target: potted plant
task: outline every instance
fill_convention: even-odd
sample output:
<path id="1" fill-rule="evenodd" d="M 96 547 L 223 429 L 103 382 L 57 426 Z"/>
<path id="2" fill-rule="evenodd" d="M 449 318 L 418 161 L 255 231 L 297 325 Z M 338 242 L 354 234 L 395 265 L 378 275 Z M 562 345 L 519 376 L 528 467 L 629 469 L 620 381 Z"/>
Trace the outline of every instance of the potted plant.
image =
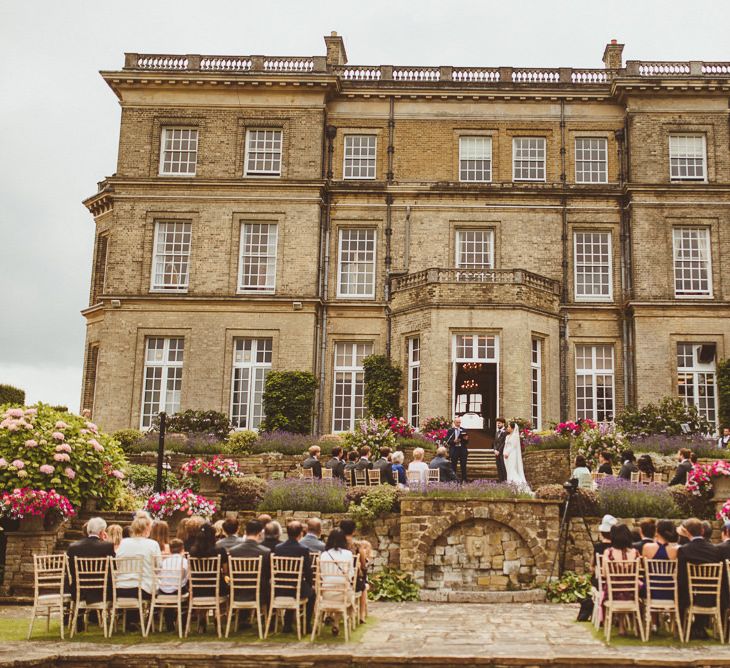
<path id="1" fill-rule="evenodd" d="M 146 502 L 144 508 L 156 519 L 163 519 L 167 521 L 173 531 L 184 517 L 195 515 L 211 518 L 217 510 L 215 504 L 204 496 L 196 494 L 190 489 L 172 490 L 165 492 L 153 494 Z"/>
<path id="2" fill-rule="evenodd" d="M 44 531 L 47 523 L 51 525 L 51 530 L 60 522 L 75 515 L 75 511 L 68 498 L 58 493 L 52 489 L 48 491 L 29 488 L 16 489 L 11 492 L 4 492 L 0 498 L 0 515 L 12 519 L 19 520 L 19 531 L 24 532 Z"/>
<path id="3" fill-rule="evenodd" d="M 201 493 L 217 493 L 220 489 L 221 483 L 225 480 L 236 477 L 241 475 L 238 465 L 234 460 L 217 455 L 210 461 L 200 458 L 194 458 L 185 463 L 181 468 L 184 479 L 188 479 L 194 476 L 198 478 Z"/>

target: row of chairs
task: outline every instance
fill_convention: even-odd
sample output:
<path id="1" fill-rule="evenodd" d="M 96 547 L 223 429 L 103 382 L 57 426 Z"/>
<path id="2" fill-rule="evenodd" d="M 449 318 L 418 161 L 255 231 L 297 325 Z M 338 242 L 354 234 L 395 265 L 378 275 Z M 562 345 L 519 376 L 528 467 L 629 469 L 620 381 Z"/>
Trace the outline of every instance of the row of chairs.
<path id="1" fill-rule="evenodd" d="M 353 470 L 354 478 L 346 475 L 345 479 L 347 486 L 358 486 L 381 485 L 381 474 L 380 470 L 374 469 Z M 421 472 L 416 471 L 406 471 L 407 480 L 409 485 L 417 485 L 422 484 Z M 436 483 L 440 482 L 440 470 L 436 469 L 428 469 L 428 483 Z M 302 479 L 313 479 L 313 472 L 311 468 L 300 469 Z M 332 469 L 322 468 L 322 480 L 333 479 L 333 473 Z"/>
<path id="2" fill-rule="evenodd" d="M 630 483 L 648 485 L 652 484 L 667 485 L 667 478 L 665 474 L 657 473 L 651 476 L 639 471 L 631 473 Z M 608 477 L 608 474 L 595 471 L 591 473 L 592 480 L 595 482 Z"/>
<path id="3" fill-rule="evenodd" d="M 602 560 L 601 555 L 597 555 L 596 576 L 598 586 L 593 589 L 593 622 L 596 629 L 600 627 L 601 603 L 605 609 L 604 631 L 606 640 L 610 642 L 614 616 L 620 614 L 628 615 L 635 623 L 642 641 L 648 641 L 651 632 L 652 614 L 666 617 L 670 622 L 670 630 L 684 642 L 688 642 L 693 621 L 698 614 L 711 617 L 714 628 L 722 643 L 730 635 L 730 616 L 722 621 L 721 598 L 724 570 L 730 582 L 730 560 L 723 563 L 687 564 L 689 603 L 682 620 L 678 597 L 678 564 L 677 560 L 639 559 L 632 561 L 618 561 Z M 642 581 L 644 585 L 644 597 L 640 596 Z"/>
<path id="4" fill-rule="evenodd" d="M 184 573 L 181 560 L 178 569 L 165 566 L 163 558 L 154 558 L 151 569 L 152 577 L 151 597 L 146 600 L 141 589 L 146 569 L 143 557 L 74 558 L 74 592 L 65 592 L 65 583 L 70 576 L 68 556 L 64 554 L 34 555 L 34 600 L 28 635 L 30 640 L 36 618 L 45 616 L 49 631 L 51 615 L 57 613 L 61 616 L 60 635 L 64 639 L 64 617 L 68 618 L 70 638 L 75 635 L 80 614 L 86 628 L 90 612 L 96 614 L 105 637 L 111 637 L 116 628 L 118 614 L 122 615 L 122 632 L 126 631 L 126 612 L 134 609 L 139 615 L 141 635 L 145 638 L 154 628 L 154 615 L 159 614 L 159 631 L 163 630 L 164 610 L 174 610 L 180 639 L 189 634 L 193 611 L 213 612 L 218 636 L 222 637 L 222 609 L 227 605 L 225 636 L 229 636 L 234 613 L 237 628 L 240 611 L 250 611 L 256 618 L 259 638 L 267 638 L 273 617 L 275 633 L 280 619 L 288 610 L 295 613 L 298 639 L 306 627 L 306 598 L 302 597 L 303 557 L 295 558 L 272 556 L 269 604 L 265 610 L 262 588 L 262 557 L 228 557 L 228 597 L 221 594 L 221 557 L 188 558 L 188 587 L 184 588 Z M 349 630 L 359 619 L 355 588 L 355 564 L 347 564 L 347 578 L 342 577 L 342 564 L 325 560 L 320 566 L 319 554 L 311 554 L 316 594 L 312 640 L 319 627 L 321 615 L 337 612 L 343 614 L 345 639 L 349 641 Z M 136 592 L 136 597 L 119 596 L 120 583 Z M 184 608 L 188 609 L 186 621 L 183 626 Z M 166 594 L 160 587 L 173 592 Z"/>

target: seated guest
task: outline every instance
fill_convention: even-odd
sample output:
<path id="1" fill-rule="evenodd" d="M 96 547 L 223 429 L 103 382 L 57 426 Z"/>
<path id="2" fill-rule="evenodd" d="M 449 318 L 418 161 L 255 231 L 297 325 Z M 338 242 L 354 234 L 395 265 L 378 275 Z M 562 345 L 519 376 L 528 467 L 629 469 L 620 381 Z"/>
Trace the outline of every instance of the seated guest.
<path id="1" fill-rule="evenodd" d="M 721 559 L 720 552 L 717 547 L 705 539 L 703 535 L 703 524 L 698 518 L 690 518 L 682 522 L 677 533 L 685 536 L 689 541 L 685 544 L 680 546 L 677 553 L 678 569 L 678 589 L 680 612 L 682 618 L 690 602 L 687 564 L 718 563 Z M 696 639 L 703 639 L 707 638 L 706 628 L 707 624 L 706 616 L 698 615 L 692 624 L 690 637 Z M 700 594 L 695 602 L 700 605 L 713 605 L 712 600 L 705 600 Z"/>
<path id="2" fill-rule="evenodd" d="M 245 527 L 245 538 L 229 550 L 229 557 L 261 557 L 261 574 L 260 587 L 262 601 L 267 602 L 269 598 L 270 580 L 270 558 L 271 550 L 262 544 L 264 537 L 264 526 L 259 520 L 250 520 Z M 236 591 L 236 600 L 253 600 L 253 592 L 249 590 Z"/>
<path id="3" fill-rule="evenodd" d="M 705 520 L 703 523 L 703 537 L 708 541 L 712 542 L 713 529 L 712 525 L 709 521 Z"/>
<path id="4" fill-rule="evenodd" d="M 85 558 L 96 557 L 113 557 L 115 553 L 113 543 L 109 541 L 106 533 L 107 523 L 102 517 L 93 517 L 87 523 L 87 535 L 83 538 L 74 542 L 69 546 L 67 551 L 69 571 L 66 590 L 75 598 L 75 591 L 76 570 L 75 557 Z M 84 600 L 88 603 L 101 601 L 103 597 L 102 587 L 98 591 L 92 590 L 85 590 Z"/>
<path id="5" fill-rule="evenodd" d="M 638 467 L 636 464 L 636 458 L 632 450 L 625 450 L 621 455 L 622 466 L 619 473 L 619 477 L 631 481 L 631 473 L 635 473 L 638 472 Z"/>
<path id="6" fill-rule="evenodd" d="M 263 527 L 274 519 L 272 517 L 270 514 L 266 513 L 260 513 L 256 518 L 262 525 Z"/>
<path id="7" fill-rule="evenodd" d="M 726 521 L 723 526 L 721 536 L 722 542 L 716 545 L 718 551 L 722 560 L 730 560 L 730 521 Z"/>
<path id="8" fill-rule="evenodd" d="M 178 522 L 176 533 L 176 537 L 184 542 L 186 541 L 188 533 L 188 525 L 190 521 L 190 517 L 185 517 Z"/>
<path id="9" fill-rule="evenodd" d="M 359 453 L 355 450 L 351 450 L 353 451 L 348 452 L 347 461 L 344 467 L 344 475 L 348 483 L 353 485 L 355 484 L 354 475 L 354 470 L 356 469 L 357 463 L 359 459 Z"/>
<path id="10" fill-rule="evenodd" d="M 223 539 L 225 537 L 225 533 L 223 530 L 223 524 L 224 520 L 220 519 L 222 520 L 218 520 L 212 524 L 215 534 L 216 541 Z"/>
<path id="11" fill-rule="evenodd" d="M 436 455 L 429 464 L 429 470 L 440 470 L 440 482 L 452 482 L 457 480 L 456 474 L 452 468 L 450 462 L 446 457 L 447 451 L 445 447 L 442 446 L 436 449 Z"/>
<path id="12" fill-rule="evenodd" d="M 109 541 L 113 543 L 115 551 L 117 549 L 123 537 L 123 531 L 122 527 L 118 524 L 112 524 L 107 527 L 106 531 Z"/>
<path id="13" fill-rule="evenodd" d="M 677 543 L 678 537 L 675 525 L 671 520 L 661 520 L 656 523 L 654 540 L 644 543 L 641 551 L 643 556 L 649 559 L 665 559 L 673 560 L 677 558 L 677 552 L 678 548 Z"/>
<path id="14" fill-rule="evenodd" d="M 321 554 L 320 559 L 320 563 L 329 562 L 336 562 L 340 565 L 337 573 L 332 573 L 322 574 L 321 579 L 323 585 L 338 585 L 350 582 L 353 574 L 354 566 L 354 560 L 353 553 L 347 547 L 347 539 L 343 531 L 338 528 L 334 528 L 330 533 L 327 540 L 326 548 Z M 332 628 L 332 635 L 338 635 L 339 629 L 337 624 L 333 619 Z M 328 598 L 326 589 L 323 593 L 323 598 Z"/>
<path id="15" fill-rule="evenodd" d="M 603 516 L 599 529 L 600 541 L 593 545 L 593 553 L 591 561 L 591 567 L 592 571 L 595 570 L 596 561 L 596 555 L 603 555 L 605 551 L 611 544 L 611 529 L 619 522 L 616 518 L 609 514 Z"/>
<path id="16" fill-rule="evenodd" d="M 345 462 L 343 458 L 343 448 L 339 446 L 335 446 L 332 450 L 332 455 L 330 460 L 325 464 L 325 468 L 331 469 L 333 478 L 341 480 L 345 480 Z"/>
<path id="17" fill-rule="evenodd" d="M 674 476 L 669 483 L 669 486 L 678 485 L 686 485 L 688 473 L 692 470 L 692 464 L 690 460 L 691 451 L 687 448 L 683 448 L 678 451 L 677 456 L 679 463 Z"/>
<path id="18" fill-rule="evenodd" d="M 355 539 L 356 524 L 354 520 L 348 519 L 340 521 L 340 528 L 345 536 L 347 549 L 351 551 L 355 558 L 356 568 L 357 571 L 355 585 L 356 592 L 359 596 L 359 610 L 358 612 L 360 621 L 364 621 L 367 617 L 367 592 L 369 588 L 368 581 L 368 573 L 371 551 L 371 547 L 368 541 Z"/>
<path id="19" fill-rule="evenodd" d="M 395 480 L 393 475 L 392 464 L 389 460 L 389 457 L 391 453 L 391 449 L 386 446 L 380 448 L 380 456 L 372 465 L 373 470 L 377 470 L 380 471 L 380 483 L 383 484 L 395 485 Z"/>
<path id="20" fill-rule="evenodd" d="M 425 484 L 428 479 L 428 474 L 429 466 L 424 462 L 425 453 L 424 448 L 418 447 L 413 450 L 413 461 L 409 462 L 408 471 L 415 471 L 419 473 L 420 477 L 420 482 Z"/>
<path id="21" fill-rule="evenodd" d="M 306 523 L 307 529 L 306 534 L 301 539 L 299 544 L 307 548 L 310 552 L 319 553 L 323 551 L 326 545 L 320 540 L 322 529 L 321 519 L 314 517 L 308 519 Z"/>
<path id="22" fill-rule="evenodd" d="M 632 546 L 632 537 L 630 529 L 625 524 L 616 524 L 610 529 L 611 545 L 604 550 L 603 557 L 604 569 L 607 561 L 634 561 L 640 558 L 639 552 Z"/>
<path id="23" fill-rule="evenodd" d="M 187 518 L 187 522 L 185 528 L 185 532 L 182 538 L 185 547 L 185 551 L 189 553 L 192 547 L 194 539 L 197 535 L 200 529 L 206 522 L 204 518 L 200 516 L 194 515 Z"/>
<path id="24" fill-rule="evenodd" d="M 391 458 L 392 462 L 393 477 L 398 486 L 403 487 L 407 485 L 407 478 L 404 466 L 403 467 L 404 457 L 404 453 L 400 451 L 397 451 L 393 453 Z"/>
<path id="25" fill-rule="evenodd" d="M 170 554 L 169 543 L 169 528 L 168 523 L 162 520 L 154 520 L 150 532 L 150 538 L 158 542 L 162 554 Z"/>
<path id="26" fill-rule="evenodd" d="M 322 466 L 319 460 L 321 451 L 320 447 L 316 445 L 312 445 L 308 450 L 308 456 L 302 464 L 302 469 L 311 469 L 313 477 L 321 479 L 322 477 Z"/>
<path id="27" fill-rule="evenodd" d="M 277 521 L 270 521 L 265 525 L 264 532 L 264 539 L 261 543 L 270 550 L 273 551 L 276 546 L 281 543 L 282 527 Z"/>
<path id="28" fill-rule="evenodd" d="M 575 466 L 571 474 L 571 478 L 577 479 L 580 488 L 589 489 L 593 489 L 593 482 L 591 472 L 587 465 L 586 458 L 581 455 L 577 455 L 575 459 Z"/>
<path id="29" fill-rule="evenodd" d="M 180 582 L 180 588 L 183 592 L 187 591 L 189 572 L 189 568 L 188 561 L 184 553 L 184 543 L 180 540 L 176 538 L 170 541 L 169 548 L 169 554 L 163 556 L 161 563 L 161 571 L 159 583 L 159 590 L 165 594 L 173 594 L 177 592 L 177 578 L 176 573 L 182 570 L 182 578 Z"/>
<path id="30" fill-rule="evenodd" d="M 359 458 L 355 466 L 355 470 L 369 470 L 373 468 L 373 464 L 370 460 L 371 450 L 369 446 L 362 446 L 359 450 Z"/>
<path id="31" fill-rule="evenodd" d="M 162 556 L 158 542 L 149 538 L 152 522 L 143 515 L 134 519 L 130 526 L 130 537 L 122 540 L 116 554 L 116 558 L 133 557 L 143 557 L 143 570 L 141 583 L 142 597 L 147 600 L 151 598 L 153 579 L 152 569 L 154 560 Z M 137 579 L 135 575 L 121 573 L 116 584 L 118 597 L 136 598 L 138 594 Z"/>
<path id="32" fill-rule="evenodd" d="M 599 455 L 599 462 L 600 464 L 597 472 L 605 474 L 609 476 L 613 476 L 613 471 L 612 466 L 613 462 L 613 458 L 612 454 L 608 451 L 602 451 Z"/>
<path id="33" fill-rule="evenodd" d="M 698 463 L 698 458 L 699 460 L 697 453 L 693 452 L 690 452 L 690 454 L 689 458 L 691 463 L 693 467 L 697 465 Z"/>
<path id="34" fill-rule="evenodd" d="M 238 535 L 239 523 L 237 519 L 233 518 L 226 518 L 222 524 L 222 530 L 224 534 L 224 537 L 218 540 L 215 547 L 221 548 L 227 551 L 239 544 L 242 540 Z"/>
<path id="35" fill-rule="evenodd" d="M 643 481 L 652 481 L 656 473 L 653 461 L 650 455 L 644 454 L 639 457 L 637 464 L 638 469 L 641 474 L 640 479 Z"/>
<path id="36" fill-rule="evenodd" d="M 287 540 L 275 547 L 273 552 L 275 556 L 290 557 L 303 557 L 303 565 L 301 589 L 301 597 L 307 599 L 307 613 L 306 617 L 308 624 L 311 624 L 312 614 L 315 598 L 313 583 L 313 577 L 308 549 L 300 544 L 304 528 L 300 521 L 292 521 L 287 524 Z M 292 632 L 293 611 L 287 611 L 284 626 L 284 632 Z M 281 595 L 290 595 L 290 590 L 282 591 Z M 274 594 L 280 595 L 278 591 Z"/>
<path id="37" fill-rule="evenodd" d="M 223 548 L 218 547 L 214 528 L 210 523 L 206 522 L 199 529 L 196 535 L 193 536 L 191 548 L 189 552 L 190 557 L 199 558 L 213 558 L 217 556 L 221 556 L 220 565 L 220 575 L 227 573 L 227 551 Z M 199 597 L 215 596 L 215 591 L 213 586 L 201 586 L 203 587 L 194 588 L 193 595 Z M 223 595 L 226 594 L 228 589 L 225 580 L 221 579 L 219 587 L 219 593 Z"/>
<path id="38" fill-rule="evenodd" d="M 639 553 L 643 553 L 643 548 L 645 545 L 654 543 L 654 540 L 656 532 L 656 522 L 652 519 L 647 519 L 640 522 L 638 530 L 639 532 L 639 541 L 634 542 L 633 546 Z"/>

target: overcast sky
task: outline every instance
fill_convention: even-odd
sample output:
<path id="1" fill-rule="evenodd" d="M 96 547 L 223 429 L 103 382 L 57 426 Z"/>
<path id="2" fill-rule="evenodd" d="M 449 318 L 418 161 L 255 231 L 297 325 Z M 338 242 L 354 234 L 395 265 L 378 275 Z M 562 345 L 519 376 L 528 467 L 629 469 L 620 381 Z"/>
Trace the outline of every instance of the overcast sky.
<path id="1" fill-rule="evenodd" d="M 512 65 L 600 67 L 604 45 L 613 37 L 626 44 L 624 59 L 730 60 L 730 5 L 729 1 L 621 0 L 506 0 L 492 1 L 418 0 L 316 1 L 128 0 L 121 2 L 65 0 L 0 0 L 0 289 L 0 381 L 25 388 L 29 402 L 41 400 L 78 410 L 84 345 L 84 321 L 79 311 L 87 305 L 94 230 L 92 218 L 80 201 L 96 191 L 96 182 L 115 171 L 120 111 L 115 96 L 98 75 L 100 69 L 122 69 L 124 52 L 224 54 L 325 55 L 322 37 L 334 29 L 344 37 L 350 64 Z"/>

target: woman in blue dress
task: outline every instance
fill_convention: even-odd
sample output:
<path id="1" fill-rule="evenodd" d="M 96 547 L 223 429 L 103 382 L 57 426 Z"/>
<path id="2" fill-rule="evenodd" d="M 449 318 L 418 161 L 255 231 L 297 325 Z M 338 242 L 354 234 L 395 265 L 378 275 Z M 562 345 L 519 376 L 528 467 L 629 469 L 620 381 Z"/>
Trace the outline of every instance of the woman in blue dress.
<path id="1" fill-rule="evenodd" d="M 678 539 L 677 531 L 673 522 L 669 520 L 660 520 L 657 524 L 654 542 L 645 544 L 642 551 L 642 556 L 649 560 L 676 560 L 678 547 L 676 543 Z M 652 598 L 656 599 L 671 600 L 674 598 L 674 592 L 670 589 L 652 589 Z M 672 581 L 670 576 L 652 575 L 650 584 L 663 586 Z"/>

